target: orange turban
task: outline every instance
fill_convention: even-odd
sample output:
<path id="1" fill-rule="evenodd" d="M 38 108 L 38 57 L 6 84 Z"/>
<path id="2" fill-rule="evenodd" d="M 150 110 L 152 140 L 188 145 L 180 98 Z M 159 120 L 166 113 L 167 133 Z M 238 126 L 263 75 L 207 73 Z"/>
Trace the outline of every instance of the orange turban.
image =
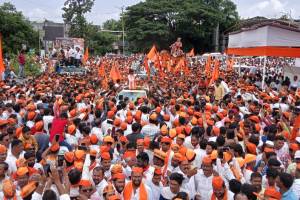
<path id="1" fill-rule="evenodd" d="M 127 130 L 127 123 L 126 122 L 122 122 L 120 126 L 120 129 L 124 131 Z"/>
<path id="2" fill-rule="evenodd" d="M 149 117 L 151 120 L 156 121 L 157 119 L 157 114 L 156 113 L 152 113 Z"/>
<path id="3" fill-rule="evenodd" d="M 110 136 L 106 136 L 103 138 L 103 142 L 108 143 L 106 142 L 114 143 L 114 139 Z"/>
<path id="4" fill-rule="evenodd" d="M 196 154 L 192 149 L 187 149 L 186 154 L 186 158 L 189 160 L 187 161 L 191 161 L 195 158 Z"/>
<path id="5" fill-rule="evenodd" d="M 91 156 L 92 156 L 96 157 L 97 155 L 97 151 L 93 149 L 91 149 L 89 153 L 90 155 Z"/>
<path id="6" fill-rule="evenodd" d="M 158 175 L 162 175 L 162 172 L 160 168 L 155 168 L 154 173 L 154 174 Z"/>
<path id="7" fill-rule="evenodd" d="M 259 123 L 260 121 L 260 120 L 258 116 L 254 116 L 254 115 L 248 118 L 250 119 L 250 120 L 256 123 Z"/>
<path id="8" fill-rule="evenodd" d="M 113 123 L 115 125 L 113 126 L 119 127 L 121 125 L 122 121 L 118 118 L 116 118 Z"/>
<path id="9" fill-rule="evenodd" d="M 133 120 L 133 117 L 131 116 L 127 116 L 126 121 L 128 124 L 132 124 Z"/>
<path id="10" fill-rule="evenodd" d="M 135 158 L 136 156 L 136 152 L 134 151 L 125 151 L 123 157 L 124 159 L 129 158 Z"/>
<path id="11" fill-rule="evenodd" d="M 219 190 L 223 188 L 224 183 L 223 179 L 219 176 L 214 176 L 212 180 L 212 185 L 214 190 L 215 189 Z"/>
<path id="12" fill-rule="evenodd" d="M 108 111 L 107 116 L 108 119 L 112 119 L 114 115 L 114 112 L 112 111 Z"/>
<path id="13" fill-rule="evenodd" d="M 172 138 L 172 139 L 176 137 L 177 135 L 176 129 L 172 128 L 174 129 L 170 129 L 169 134 L 170 138 Z"/>
<path id="14" fill-rule="evenodd" d="M 167 155 L 166 154 L 166 153 L 160 150 L 156 149 L 154 151 L 154 156 L 162 160 L 165 160 Z"/>
<path id="15" fill-rule="evenodd" d="M 252 154 L 246 154 L 245 157 L 244 162 L 247 164 L 251 162 L 256 161 L 256 155 Z"/>

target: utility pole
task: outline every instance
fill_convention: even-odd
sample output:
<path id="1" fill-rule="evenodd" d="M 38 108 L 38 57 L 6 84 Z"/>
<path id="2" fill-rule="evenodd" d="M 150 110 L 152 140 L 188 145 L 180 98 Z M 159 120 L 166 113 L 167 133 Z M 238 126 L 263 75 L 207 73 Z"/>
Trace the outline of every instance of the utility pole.
<path id="1" fill-rule="evenodd" d="M 121 8 L 122 14 L 121 12 L 122 17 L 121 15 L 122 19 L 122 39 L 123 53 L 123 57 L 125 54 L 125 31 L 124 16 L 124 6 L 122 6 Z"/>

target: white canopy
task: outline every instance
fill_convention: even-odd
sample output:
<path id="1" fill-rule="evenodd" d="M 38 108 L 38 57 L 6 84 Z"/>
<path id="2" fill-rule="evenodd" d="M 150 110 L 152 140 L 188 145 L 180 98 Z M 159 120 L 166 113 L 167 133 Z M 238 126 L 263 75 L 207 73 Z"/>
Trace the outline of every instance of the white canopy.
<path id="1" fill-rule="evenodd" d="M 300 47 L 300 29 L 299 31 L 291 29 L 287 29 L 281 28 L 277 26 L 271 25 L 267 25 L 257 28 L 256 28 L 245 30 L 238 32 L 236 32 L 229 34 L 229 39 L 228 48 L 236 48 L 259 47 L 267 47 L 265 46 L 272 47 Z"/>

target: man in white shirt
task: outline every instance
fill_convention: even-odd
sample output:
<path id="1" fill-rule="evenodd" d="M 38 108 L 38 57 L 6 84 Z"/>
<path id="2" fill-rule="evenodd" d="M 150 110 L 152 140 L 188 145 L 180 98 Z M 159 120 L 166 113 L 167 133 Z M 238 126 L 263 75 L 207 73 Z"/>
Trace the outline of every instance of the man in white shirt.
<path id="1" fill-rule="evenodd" d="M 146 125 L 142 128 L 141 133 L 142 134 L 145 136 L 149 136 L 151 140 L 152 139 L 153 139 L 156 133 L 157 134 L 160 130 L 156 124 L 157 120 L 157 115 L 156 113 L 152 113 L 149 118 L 149 124 Z"/>
<path id="2" fill-rule="evenodd" d="M 8 152 L 8 154 L 5 162 L 9 165 L 9 173 L 13 173 L 17 171 L 16 160 L 20 158 L 23 151 L 23 144 L 21 140 L 13 140 L 11 143 L 11 152 Z"/>
<path id="3" fill-rule="evenodd" d="M 297 168 L 295 173 L 295 177 L 294 182 L 292 186 L 292 190 L 295 194 L 298 200 L 299 198 L 300 200 L 300 166 L 298 163 Z"/>
<path id="4" fill-rule="evenodd" d="M 105 187 L 106 186 L 108 185 L 107 181 L 104 178 L 104 173 L 103 169 L 99 166 L 97 166 L 93 169 L 92 178 L 95 185 L 96 189 L 100 196 L 101 198 L 103 195 L 103 191 Z"/>

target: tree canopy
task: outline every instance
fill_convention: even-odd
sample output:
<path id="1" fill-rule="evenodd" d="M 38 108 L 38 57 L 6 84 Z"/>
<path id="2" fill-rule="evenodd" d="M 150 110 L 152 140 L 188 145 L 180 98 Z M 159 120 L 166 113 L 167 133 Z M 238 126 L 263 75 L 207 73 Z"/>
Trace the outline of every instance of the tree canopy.
<path id="1" fill-rule="evenodd" d="M 195 48 L 197 52 L 210 51 L 213 49 L 213 37 L 216 26 L 219 24 L 220 33 L 224 32 L 238 21 L 238 14 L 236 10 L 236 6 L 231 0 L 150 0 L 146 0 L 135 5 L 128 7 L 125 14 L 125 26 L 127 38 L 130 44 L 130 49 L 134 52 L 145 51 L 154 44 L 160 49 L 168 49 L 170 44 L 178 37 L 181 37 L 184 45 L 184 50 L 186 51 L 192 48 Z"/>
<path id="2" fill-rule="evenodd" d="M 39 40 L 38 36 L 38 32 L 34 30 L 29 21 L 25 19 L 22 13 L 17 11 L 13 4 L 5 2 L 0 7 L 0 32 L 3 36 L 3 52 L 8 53 L 16 53 L 22 48 L 22 44 L 25 44 L 29 48 L 37 48 Z"/>
<path id="3" fill-rule="evenodd" d="M 77 37 L 84 38 L 86 35 L 86 30 L 88 25 L 84 15 L 85 14 L 91 11 L 92 8 L 95 0 L 66 0 L 62 9 L 64 12 L 62 16 L 66 24 L 70 25 L 69 36 L 73 37 Z"/>

